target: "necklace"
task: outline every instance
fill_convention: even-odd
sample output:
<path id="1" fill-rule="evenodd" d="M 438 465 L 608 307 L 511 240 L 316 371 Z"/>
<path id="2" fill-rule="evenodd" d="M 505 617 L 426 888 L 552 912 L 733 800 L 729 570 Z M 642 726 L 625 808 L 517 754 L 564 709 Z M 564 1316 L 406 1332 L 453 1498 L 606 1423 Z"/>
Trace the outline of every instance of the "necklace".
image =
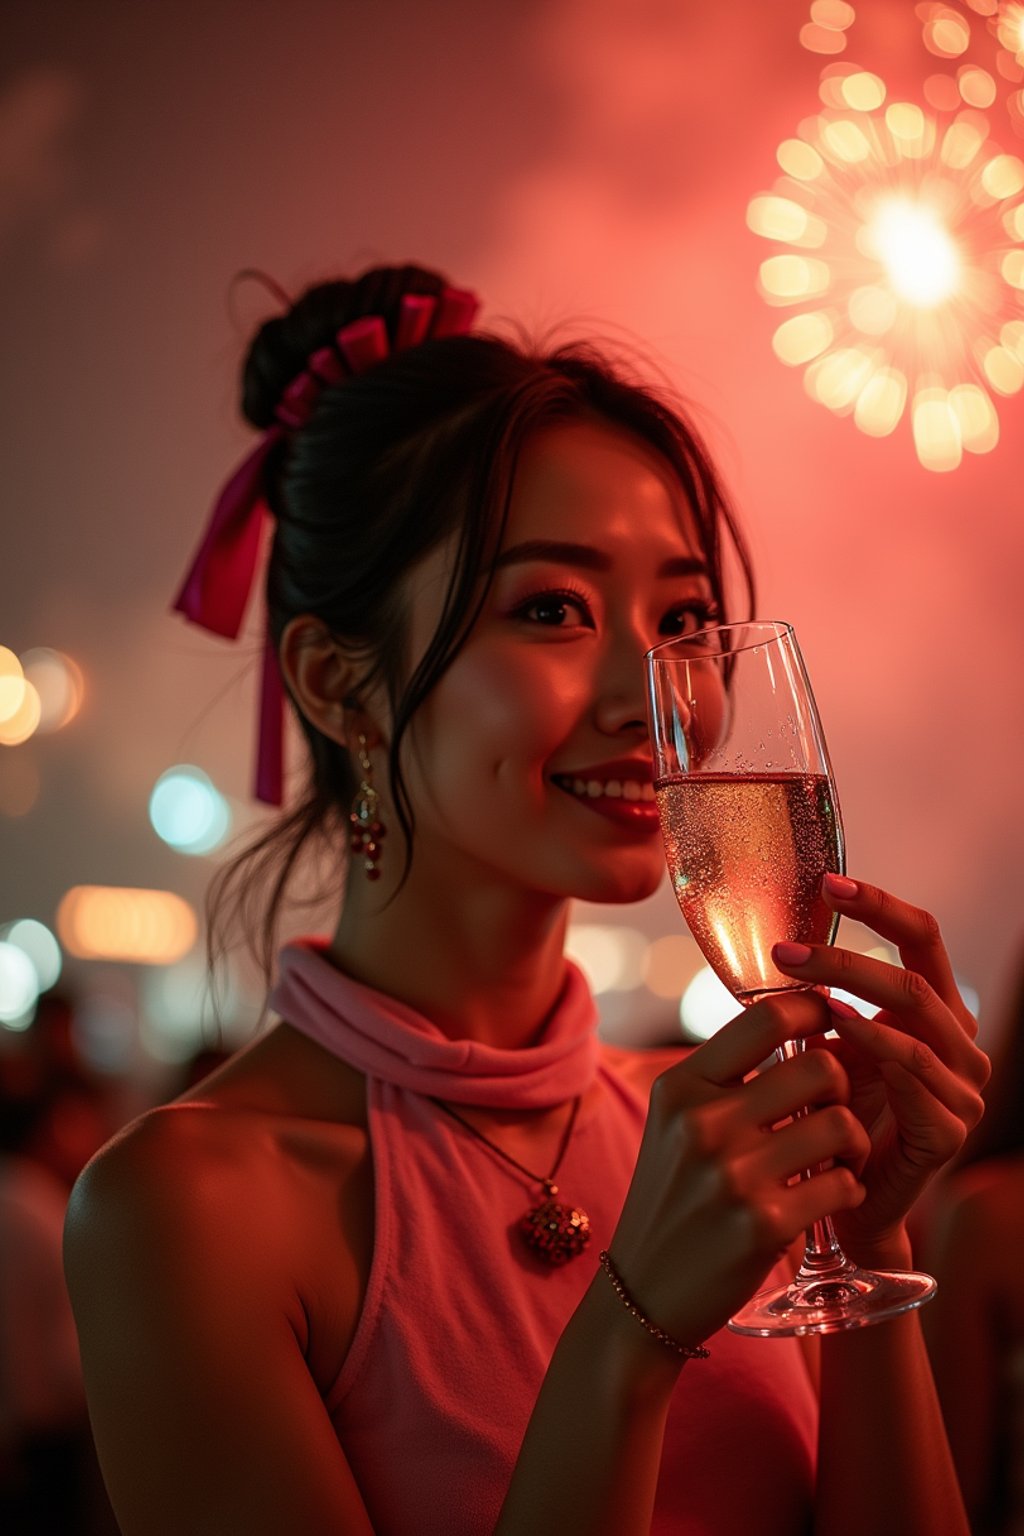
<path id="1" fill-rule="evenodd" d="M 536 1254 L 552 1266 L 561 1266 L 583 1251 L 590 1239 L 590 1221 L 586 1212 L 579 1206 L 568 1206 L 555 1200 L 558 1190 L 555 1178 L 571 1138 L 582 1097 L 576 1096 L 551 1172 L 544 1178 L 525 1167 L 448 1104 L 437 1098 L 432 1099 L 435 1104 L 512 1167 L 543 1188 L 544 1198 L 524 1214 L 516 1227 L 525 1244 Z"/>

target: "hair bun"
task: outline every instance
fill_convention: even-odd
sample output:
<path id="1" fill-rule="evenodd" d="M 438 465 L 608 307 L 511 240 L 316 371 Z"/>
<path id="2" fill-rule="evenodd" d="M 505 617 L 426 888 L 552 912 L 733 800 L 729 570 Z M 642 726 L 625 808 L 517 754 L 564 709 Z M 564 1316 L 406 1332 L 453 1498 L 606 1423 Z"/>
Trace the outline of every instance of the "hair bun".
<path id="1" fill-rule="evenodd" d="M 320 348 L 331 345 L 338 330 L 356 320 L 372 316 L 383 318 L 391 344 L 395 342 L 403 297 L 412 293 L 438 298 L 450 284 L 441 274 L 412 265 L 400 267 L 374 267 L 352 280 L 336 280 L 310 287 L 287 312 L 264 323 L 254 338 L 244 364 L 242 376 L 242 412 L 248 422 L 261 431 L 275 423 L 275 411 L 288 385 L 306 368 L 309 357 Z"/>

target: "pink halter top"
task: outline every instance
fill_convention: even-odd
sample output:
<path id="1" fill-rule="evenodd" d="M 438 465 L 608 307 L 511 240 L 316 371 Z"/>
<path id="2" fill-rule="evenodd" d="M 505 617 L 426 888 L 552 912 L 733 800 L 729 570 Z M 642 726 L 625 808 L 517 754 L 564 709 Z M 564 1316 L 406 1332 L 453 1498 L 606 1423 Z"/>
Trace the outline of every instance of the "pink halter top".
<path id="1" fill-rule="evenodd" d="M 596 1040 L 596 1009 L 583 975 L 568 963 L 560 996 L 535 1045 L 516 1051 L 448 1038 L 425 1017 L 337 971 L 314 941 L 285 947 L 269 1007 L 286 1022 L 366 1074 L 375 1192 L 374 1252 L 364 1306 L 349 1353 L 324 1401 L 379 1536 L 490 1536 L 544 1374 L 558 1338 L 594 1276 L 599 1251 L 610 1242 L 638 1153 L 647 1105 Z M 817 1407 L 796 1340 L 749 1340 L 724 1330 L 708 1341 L 712 1357 L 684 1369 L 670 1410 L 651 1536 L 795 1536 L 810 1527 Z M 519 1219 L 540 1198 L 540 1181 L 527 1179 L 440 1109 L 433 1099 L 529 1112 L 585 1094 L 558 1176 L 560 1199 L 586 1208 L 593 1232 L 586 1252 L 556 1269 L 525 1248 L 516 1230 Z"/>

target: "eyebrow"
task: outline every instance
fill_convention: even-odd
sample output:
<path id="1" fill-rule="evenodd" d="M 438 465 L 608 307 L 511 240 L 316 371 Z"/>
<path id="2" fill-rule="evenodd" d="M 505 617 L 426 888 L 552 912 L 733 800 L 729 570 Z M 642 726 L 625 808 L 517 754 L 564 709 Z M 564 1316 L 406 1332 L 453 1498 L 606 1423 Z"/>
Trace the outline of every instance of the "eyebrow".
<path id="1" fill-rule="evenodd" d="M 614 562 L 606 553 L 592 546 L 577 543 L 543 540 L 531 540 L 512 547 L 499 554 L 494 563 L 495 570 L 517 563 L 540 561 L 577 566 L 601 572 L 611 571 Z M 658 577 L 672 577 L 692 575 L 710 576 L 709 567 L 703 559 L 693 556 L 676 556 L 666 560 L 658 567 Z"/>

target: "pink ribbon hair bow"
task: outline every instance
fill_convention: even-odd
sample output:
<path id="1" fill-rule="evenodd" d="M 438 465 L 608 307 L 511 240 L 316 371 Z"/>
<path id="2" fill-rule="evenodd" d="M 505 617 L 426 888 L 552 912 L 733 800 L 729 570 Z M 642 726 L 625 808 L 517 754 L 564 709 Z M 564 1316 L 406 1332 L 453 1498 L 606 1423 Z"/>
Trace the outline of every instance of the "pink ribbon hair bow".
<path id="1" fill-rule="evenodd" d="M 312 353 L 304 370 L 287 386 L 276 409 L 277 423 L 266 431 L 253 451 L 243 460 L 219 493 L 200 543 L 172 607 L 175 611 L 215 634 L 231 639 L 238 638 L 250 597 L 261 545 L 264 521 L 270 514 L 265 492 L 266 463 L 278 444 L 309 419 L 322 387 L 337 385 L 383 362 L 391 353 L 384 318 L 372 315 L 352 321 L 337 332 L 333 343 Z M 255 797 L 267 804 L 281 806 L 283 795 L 284 690 L 277 653 L 268 629 L 263 646 L 255 785 Z M 396 328 L 394 351 L 400 351 L 429 339 L 468 333 L 480 304 L 474 294 L 446 287 L 439 297 L 409 293 L 402 298 Z"/>

